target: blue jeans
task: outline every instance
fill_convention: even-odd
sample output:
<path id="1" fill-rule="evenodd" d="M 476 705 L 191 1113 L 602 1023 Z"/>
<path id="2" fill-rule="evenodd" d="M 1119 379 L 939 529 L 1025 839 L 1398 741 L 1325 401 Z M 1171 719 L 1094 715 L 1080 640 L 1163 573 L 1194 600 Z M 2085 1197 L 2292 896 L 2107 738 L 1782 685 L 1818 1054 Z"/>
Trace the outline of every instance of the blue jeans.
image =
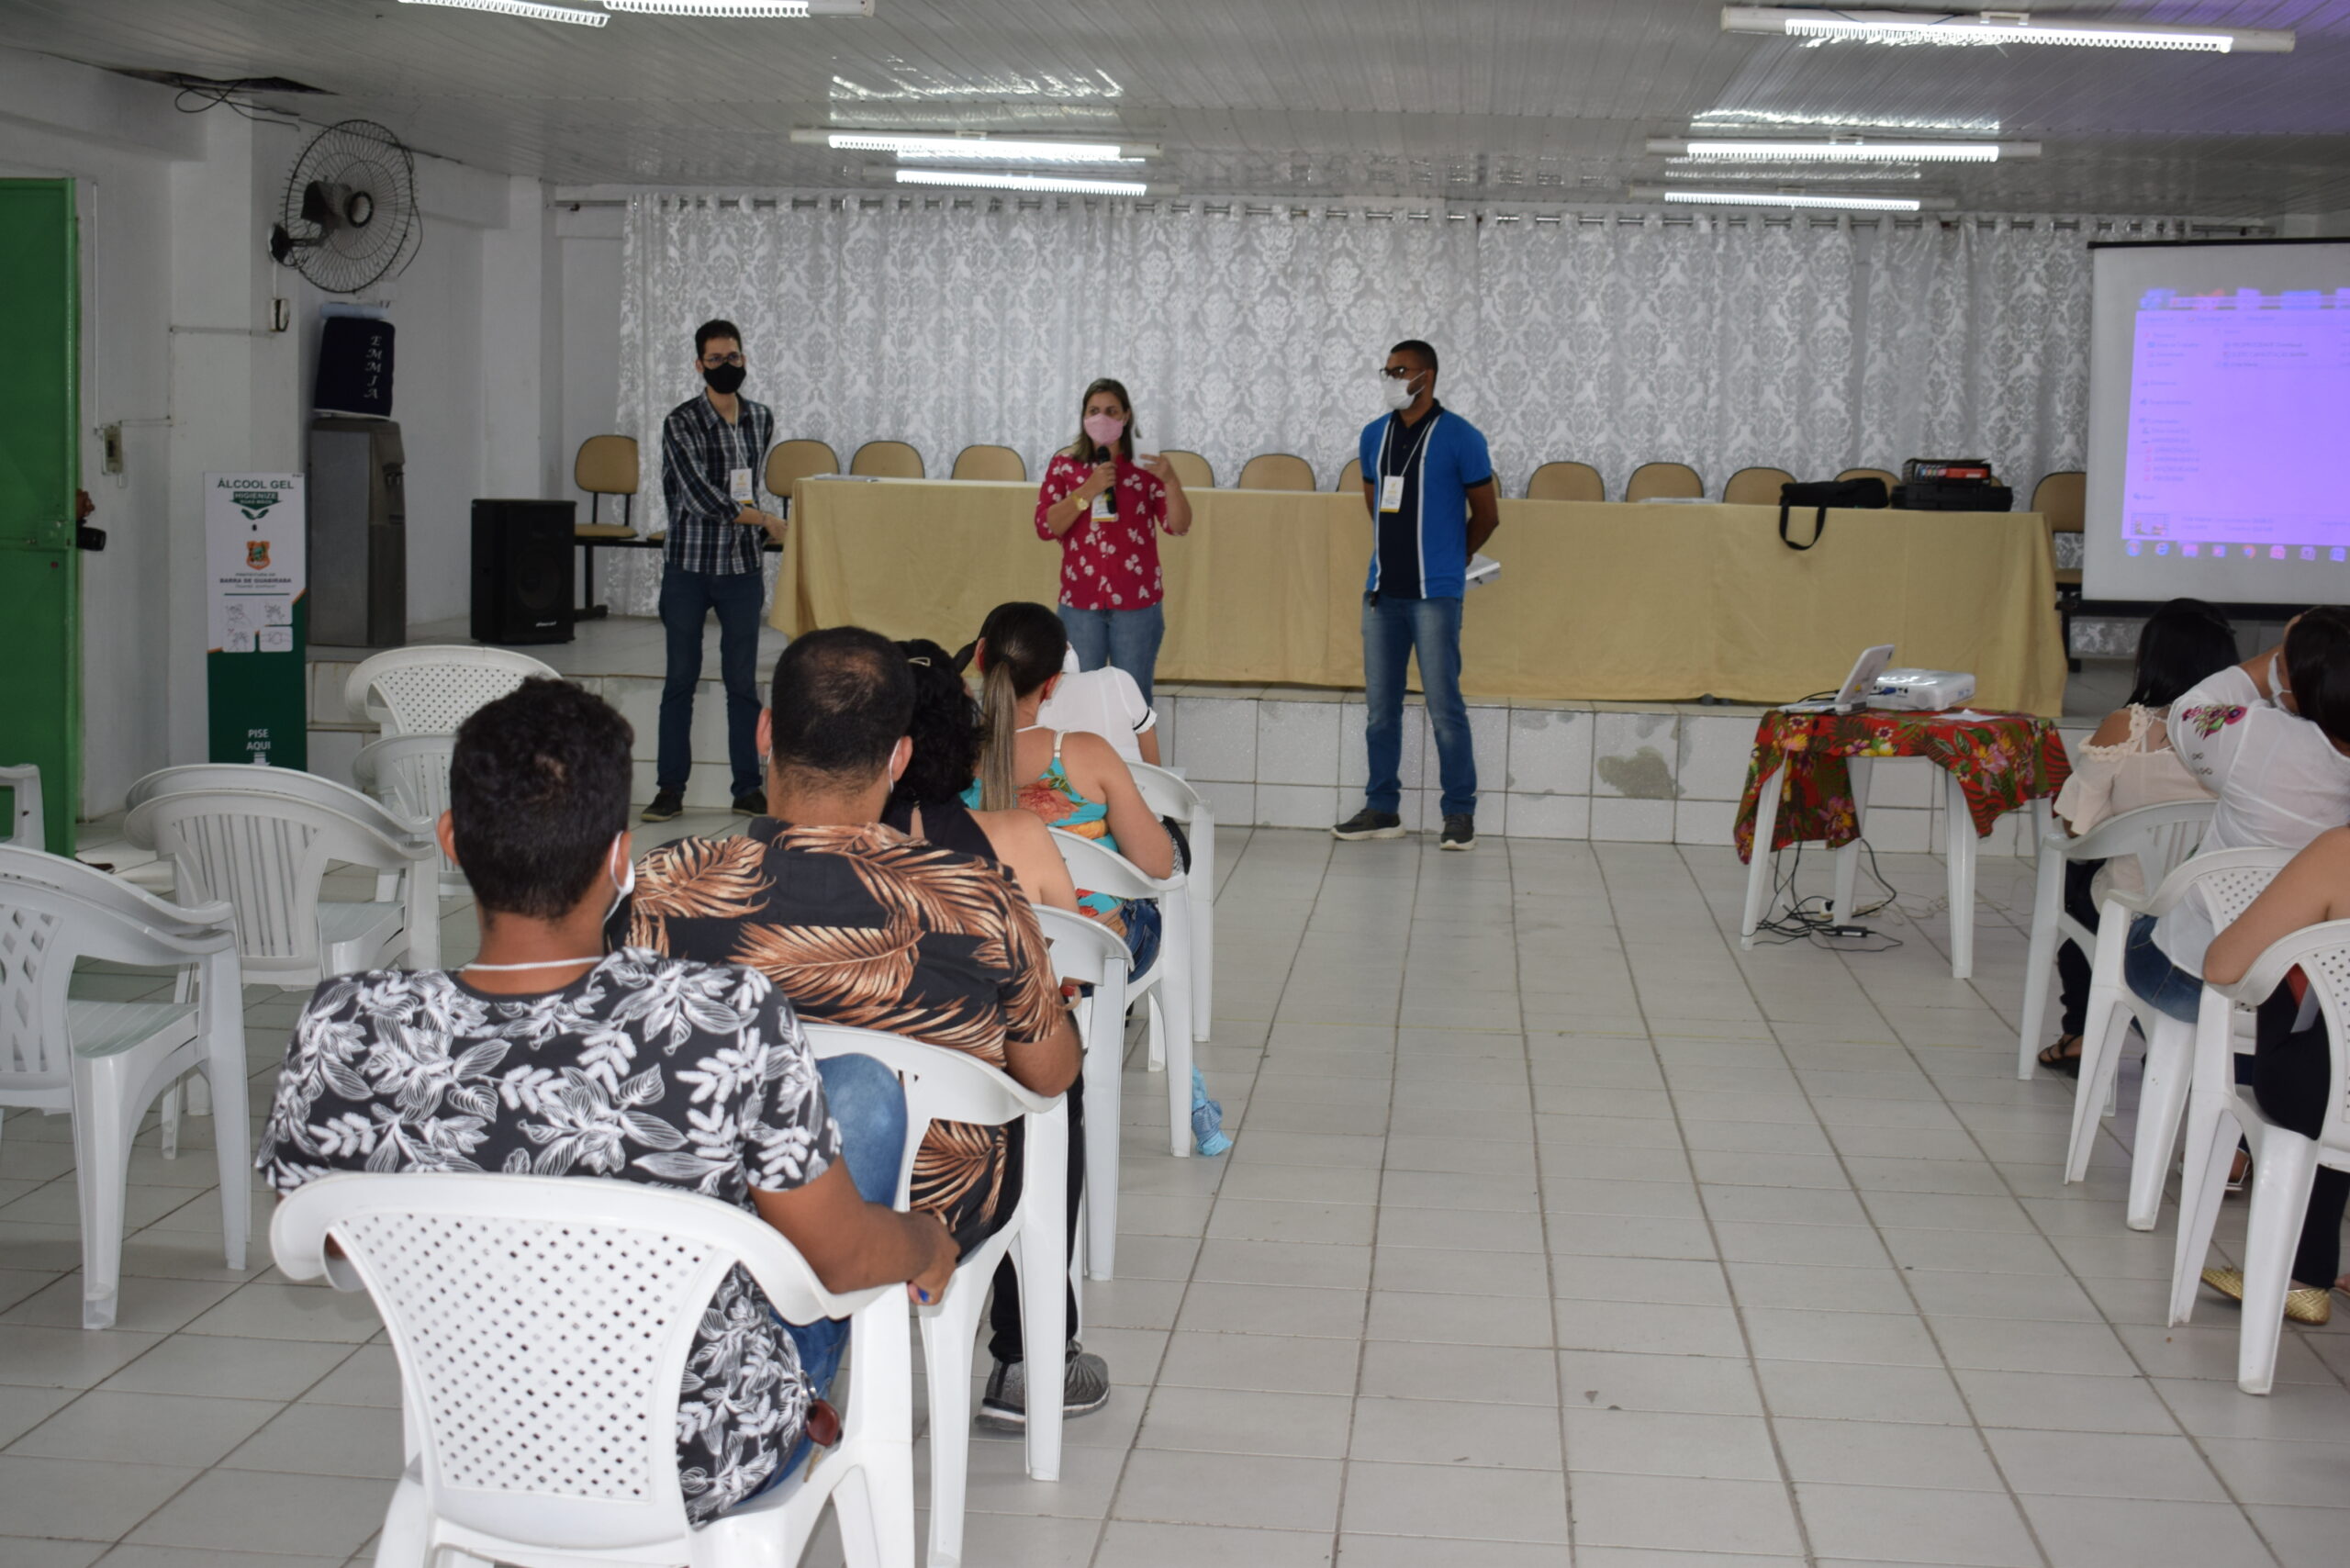
<path id="1" fill-rule="evenodd" d="M 1142 976 L 1150 969 L 1158 958 L 1163 935 L 1163 914 L 1158 903 L 1153 900 L 1131 900 L 1125 902 L 1120 911 L 1125 928 L 1125 939 L 1132 959 L 1130 973 Z"/>
<path id="2" fill-rule="evenodd" d="M 2170 1017 L 2193 1024 L 2198 1017 L 2203 983 L 2200 977 L 2177 967 L 2154 941 L 2155 917 L 2145 915 L 2132 916 L 2123 956 L 2123 978 L 2133 994 Z"/>
<path id="3" fill-rule="evenodd" d="M 1459 688 L 1461 600 L 1459 597 L 1414 599 L 1366 594 L 1361 621 L 1366 689 L 1368 772 L 1365 803 L 1371 811 L 1393 813 L 1400 811 L 1402 789 L 1399 775 L 1407 658 L 1416 653 L 1425 698 L 1438 752 L 1444 815 L 1474 815 L 1478 785 L 1470 724 Z"/>
<path id="4" fill-rule="evenodd" d="M 1156 604 L 1136 610 L 1083 610 L 1062 603 L 1058 610 L 1083 670 L 1096 670 L 1107 665 L 1126 671 L 1136 680 L 1146 704 L 1152 702 L 1154 665 L 1164 633 L 1163 606 Z"/>
<path id="5" fill-rule="evenodd" d="M 829 1114 L 841 1133 L 842 1156 L 860 1196 L 867 1203 L 893 1205 L 909 1126 L 903 1091 L 893 1071 L 870 1057 L 850 1055 L 818 1061 Z M 847 1345 L 851 1325 L 845 1320 L 826 1319 L 805 1325 L 782 1322 L 796 1346 L 800 1364 L 818 1397 L 823 1397 L 837 1373 Z M 766 1492 L 789 1476 L 804 1458 L 811 1444 L 805 1436 L 759 1491 Z"/>
<path id="6" fill-rule="evenodd" d="M 759 573 L 706 574 L 668 567 L 663 572 L 658 609 L 666 634 L 666 674 L 660 705 L 656 788 L 683 791 L 690 769 L 692 713 L 702 662 L 704 624 L 710 612 L 716 610 L 721 631 L 721 672 L 726 693 L 729 752 L 734 797 L 764 790 L 764 780 L 756 755 L 755 730 L 760 710 L 756 667 L 763 579 Z"/>

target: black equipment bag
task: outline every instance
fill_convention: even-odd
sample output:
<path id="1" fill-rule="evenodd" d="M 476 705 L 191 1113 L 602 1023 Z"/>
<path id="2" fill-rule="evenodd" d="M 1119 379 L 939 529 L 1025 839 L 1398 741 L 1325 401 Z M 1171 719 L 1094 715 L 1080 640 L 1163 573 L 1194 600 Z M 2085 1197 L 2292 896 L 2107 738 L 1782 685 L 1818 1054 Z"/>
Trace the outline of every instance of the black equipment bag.
<path id="1" fill-rule="evenodd" d="M 1887 489 L 1881 478 L 1867 477 L 1847 480 L 1788 483 L 1782 486 L 1778 521 L 1779 537 L 1791 550 L 1808 550 L 1818 543 L 1824 532 L 1826 511 L 1831 508 L 1858 509 L 1883 509 L 1888 504 Z M 1789 535 L 1790 509 L 1808 507 L 1816 509 L 1815 532 L 1809 543 L 1796 543 Z"/>

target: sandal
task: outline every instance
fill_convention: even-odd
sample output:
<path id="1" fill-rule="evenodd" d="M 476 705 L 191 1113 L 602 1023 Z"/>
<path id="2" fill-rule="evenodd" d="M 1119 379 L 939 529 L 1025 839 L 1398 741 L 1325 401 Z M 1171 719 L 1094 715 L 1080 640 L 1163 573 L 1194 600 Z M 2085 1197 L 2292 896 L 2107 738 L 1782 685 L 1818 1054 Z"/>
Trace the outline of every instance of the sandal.
<path id="1" fill-rule="evenodd" d="M 2077 1079 L 2082 1045 L 2081 1036 L 2077 1035 L 2066 1035 L 2037 1055 L 2036 1059 L 2040 1066 L 2065 1076 Z"/>
<path id="2" fill-rule="evenodd" d="M 2284 1303 L 2283 1315 L 2288 1321 L 2313 1327 L 2325 1327 L 2331 1318 L 2331 1295 L 2328 1288 L 2291 1285 L 2289 1282 Z M 2204 1268 L 2200 1275 L 2202 1282 L 2241 1305 L 2244 1298 L 2244 1279 L 2240 1269 Z"/>

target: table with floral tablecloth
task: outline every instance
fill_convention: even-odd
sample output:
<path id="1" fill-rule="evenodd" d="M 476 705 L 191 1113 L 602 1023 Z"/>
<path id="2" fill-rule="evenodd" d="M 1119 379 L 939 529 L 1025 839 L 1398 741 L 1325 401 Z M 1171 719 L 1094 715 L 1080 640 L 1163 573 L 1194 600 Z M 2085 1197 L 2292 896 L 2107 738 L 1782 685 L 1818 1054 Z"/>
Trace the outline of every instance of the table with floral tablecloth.
<path id="1" fill-rule="evenodd" d="M 1978 837 L 1987 834 L 1998 817 L 2033 800 L 2055 796 L 2070 773 L 2068 756 L 2053 721 L 2021 713 L 1970 711 L 1798 713 L 1772 709 L 1758 722 L 1751 762 L 1733 834 L 1740 860 L 1751 860 L 1759 800 L 1764 779 L 1785 765 L 1785 781 L 1770 847 L 1774 849 L 1813 840 L 1841 847 L 1860 834 L 1847 758 L 1922 756 L 1950 773 L 1963 790 Z"/>

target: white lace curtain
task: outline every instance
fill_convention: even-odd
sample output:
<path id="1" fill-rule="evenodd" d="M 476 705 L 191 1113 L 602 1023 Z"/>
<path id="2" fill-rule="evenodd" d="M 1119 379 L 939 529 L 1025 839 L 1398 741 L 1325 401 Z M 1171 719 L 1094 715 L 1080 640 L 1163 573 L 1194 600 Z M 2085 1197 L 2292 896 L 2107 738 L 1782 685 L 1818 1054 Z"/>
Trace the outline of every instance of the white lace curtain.
<path id="1" fill-rule="evenodd" d="M 1519 494 L 1536 465 L 1563 457 L 1595 464 L 1615 494 L 1642 461 L 1688 462 L 1716 492 L 1735 468 L 1765 464 L 1810 478 L 1919 455 L 1986 455 L 2019 488 L 2084 458 L 2089 227 L 1857 229 L 1846 224 L 1477 221 L 1340 212 L 1140 211 L 1123 202 L 1050 207 L 763 203 L 645 195 L 632 201 L 623 232 L 620 424 L 654 454 L 667 409 L 696 392 L 690 331 L 711 315 L 739 323 L 752 364 L 747 394 L 776 408 L 778 436 L 823 439 L 845 461 L 865 440 L 903 439 L 942 476 L 964 445 L 998 442 L 1018 450 L 1034 474 L 1075 434 L 1080 392 L 1096 375 L 1117 375 L 1132 390 L 1142 444 L 1201 451 L 1225 483 L 1259 452 L 1298 453 L 1330 487 L 1377 406 L 1371 373 L 1394 340 L 1422 336 L 1443 353 L 1442 398 L 1487 433 L 1505 494 Z M 615 551 L 614 609 L 651 612 L 657 555 Z"/>

